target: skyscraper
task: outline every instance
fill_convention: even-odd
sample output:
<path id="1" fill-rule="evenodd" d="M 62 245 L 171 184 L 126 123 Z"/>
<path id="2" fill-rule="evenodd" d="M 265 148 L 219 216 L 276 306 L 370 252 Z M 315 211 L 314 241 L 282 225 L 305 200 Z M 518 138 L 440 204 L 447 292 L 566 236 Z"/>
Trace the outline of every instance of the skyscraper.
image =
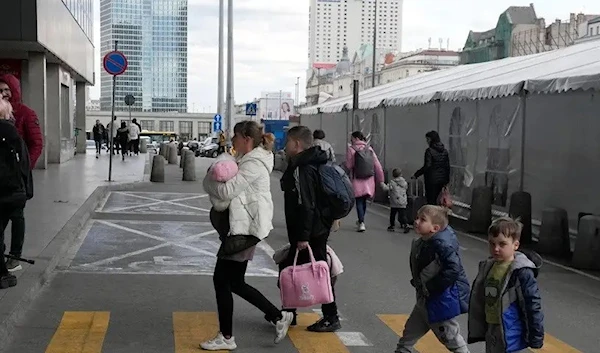
<path id="1" fill-rule="evenodd" d="M 136 100 L 131 110 L 153 112 L 187 112 L 187 50 L 188 0 L 100 0 L 101 40 L 101 53 L 102 57 L 108 52 L 114 50 L 115 41 L 118 41 L 118 50 L 123 52 L 128 58 L 128 70 L 117 78 L 115 94 L 115 110 L 120 111 L 127 110 L 124 99 L 127 94 L 132 94 Z M 110 110 L 112 97 L 112 76 L 101 70 L 101 110 Z"/>
<path id="2" fill-rule="evenodd" d="M 362 44 L 373 44 L 373 32 L 375 3 L 377 3 L 377 49 L 396 50 L 401 50 L 402 30 L 402 10 L 403 0 L 353 0 L 310 0 L 309 21 L 309 67 L 312 68 L 314 63 L 337 63 L 342 56 L 343 47 L 347 46 L 351 57 Z"/>

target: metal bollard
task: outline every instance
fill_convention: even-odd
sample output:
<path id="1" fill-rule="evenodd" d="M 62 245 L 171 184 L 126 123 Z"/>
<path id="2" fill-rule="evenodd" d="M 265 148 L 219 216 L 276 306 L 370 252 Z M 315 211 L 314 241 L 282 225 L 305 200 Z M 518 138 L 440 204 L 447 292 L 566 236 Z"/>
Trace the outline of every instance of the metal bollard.
<path id="1" fill-rule="evenodd" d="M 155 182 L 164 183 L 165 181 L 165 161 L 163 156 L 161 155 L 155 155 L 153 158 L 151 171 L 150 180 L 151 182 Z"/>
<path id="2" fill-rule="evenodd" d="M 510 217 L 514 219 L 519 219 L 523 226 L 520 241 L 521 244 L 532 244 L 532 205 L 531 194 L 521 191 L 517 191 L 512 194 L 510 199 L 509 212 Z"/>
<path id="3" fill-rule="evenodd" d="M 470 232 L 481 234 L 487 234 L 488 229 L 491 224 L 492 218 L 492 206 L 493 194 L 491 188 L 484 186 L 473 189 L 471 207 L 468 223 Z"/>
<path id="4" fill-rule="evenodd" d="M 600 261 L 597 260 L 600 256 L 600 216 L 594 215 L 586 215 L 581 218 L 579 224 L 578 233 L 572 259 L 572 264 L 575 268 L 585 270 L 600 270 Z"/>
<path id="5" fill-rule="evenodd" d="M 168 155 L 168 163 L 171 164 L 178 164 L 178 153 L 177 146 L 173 144 L 169 144 L 168 147 L 167 151 Z"/>
<path id="6" fill-rule="evenodd" d="M 182 156 L 182 159 L 185 159 L 183 166 L 183 176 L 182 180 L 185 181 L 196 181 L 195 155 L 196 154 L 192 151 L 187 150 Z"/>
<path id="7" fill-rule="evenodd" d="M 540 253 L 548 255 L 553 255 L 563 257 L 568 257 L 571 251 L 568 218 L 567 211 L 560 208 L 548 208 L 543 210 L 542 215 L 542 222 L 539 233 L 538 248 Z"/>

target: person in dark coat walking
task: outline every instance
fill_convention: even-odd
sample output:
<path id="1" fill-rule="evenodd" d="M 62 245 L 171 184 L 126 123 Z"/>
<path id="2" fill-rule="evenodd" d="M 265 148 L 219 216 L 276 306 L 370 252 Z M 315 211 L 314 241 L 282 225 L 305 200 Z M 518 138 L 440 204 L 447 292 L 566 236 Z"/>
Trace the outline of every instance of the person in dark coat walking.
<path id="1" fill-rule="evenodd" d="M 437 205 L 439 196 L 443 188 L 449 183 L 450 177 L 450 167 L 449 154 L 442 142 L 437 131 L 430 131 L 425 135 L 429 147 L 426 149 L 424 157 L 424 165 L 413 175 L 413 179 L 417 179 L 422 175 L 424 176 L 425 192 L 428 204 L 433 205 Z"/>

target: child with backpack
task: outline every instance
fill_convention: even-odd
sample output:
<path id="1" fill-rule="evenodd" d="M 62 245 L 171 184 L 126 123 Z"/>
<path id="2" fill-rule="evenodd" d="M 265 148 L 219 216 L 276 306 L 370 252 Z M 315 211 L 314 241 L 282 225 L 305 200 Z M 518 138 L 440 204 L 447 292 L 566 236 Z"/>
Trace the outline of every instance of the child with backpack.
<path id="1" fill-rule="evenodd" d="M 408 223 L 407 210 L 407 206 L 408 202 L 407 197 L 408 182 L 403 178 L 401 169 L 395 168 L 392 172 L 393 179 L 390 180 L 388 184 L 382 183 L 382 188 L 389 193 L 390 207 L 390 226 L 388 227 L 388 231 L 393 232 L 395 229 L 395 224 L 396 214 L 398 217 L 398 221 L 403 229 L 405 234 L 410 231 Z"/>
<path id="2" fill-rule="evenodd" d="M 459 255 L 459 244 L 455 232 L 448 224 L 448 210 L 440 206 L 426 205 L 419 210 L 415 224 L 415 231 L 420 237 L 412 242 L 410 258 L 410 265 L 412 276 L 411 284 L 416 289 L 417 301 L 404 329 L 403 334 L 398 343 L 395 353 L 409 353 L 414 352 L 414 346 L 430 329 L 442 344 L 451 352 L 464 353 L 469 353 L 467 344 L 460 333 L 460 327 L 456 317 L 467 312 L 469 297 L 469 283 Z"/>
<path id="3" fill-rule="evenodd" d="M 7 101 L 0 98 L 0 257 L 0 289 L 4 289 L 16 286 L 17 280 L 15 276 L 9 273 L 8 269 L 4 260 L 4 253 L 5 249 L 4 238 L 4 231 L 10 219 L 9 216 L 16 210 L 24 208 L 26 201 L 33 196 L 33 190 L 29 158 L 29 154 L 25 143 L 19 135 L 12 119 L 12 105 Z"/>
<path id="4" fill-rule="evenodd" d="M 522 227 L 521 223 L 509 218 L 499 218 L 493 222 L 488 231 L 488 238 L 490 246 L 490 258 L 480 263 L 478 274 L 473 284 L 470 302 L 468 324 L 468 343 L 486 341 L 486 353 L 527 352 L 527 348 L 538 349 L 542 347 L 544 338 L 543 315 L 539 288 L 536 279 L 542 260 L 538 254 L 531 252 L 527 255 L 518 251 Z"/>

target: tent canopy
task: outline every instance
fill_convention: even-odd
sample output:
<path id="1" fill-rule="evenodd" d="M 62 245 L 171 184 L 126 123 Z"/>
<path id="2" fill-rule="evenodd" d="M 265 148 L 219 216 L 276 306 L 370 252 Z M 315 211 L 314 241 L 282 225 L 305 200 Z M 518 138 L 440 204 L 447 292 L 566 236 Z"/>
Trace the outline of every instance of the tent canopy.
<path id="1" fill-rule="evenodd" d="M 383 104 L 389 106 L 398 106 L 422 104 L 437 100 L 452 101 L 496 98 L 518 94 L 524 89 L 529 92 L 542 93 L 551 93 L 582 89 L 600 90 L 600 40 L 575 45 L 565 48 L 532 55 L 516 57 L 476 64 L 462 65 L 445 70 L 423 73 L 363 91 L 359 95 L 359 109 L 371 109 Z M 352 95 L 327 101 L 318 105 L 301 109 L 302 114 L 332 113 L 341 111 L 352 104 Z"/>

